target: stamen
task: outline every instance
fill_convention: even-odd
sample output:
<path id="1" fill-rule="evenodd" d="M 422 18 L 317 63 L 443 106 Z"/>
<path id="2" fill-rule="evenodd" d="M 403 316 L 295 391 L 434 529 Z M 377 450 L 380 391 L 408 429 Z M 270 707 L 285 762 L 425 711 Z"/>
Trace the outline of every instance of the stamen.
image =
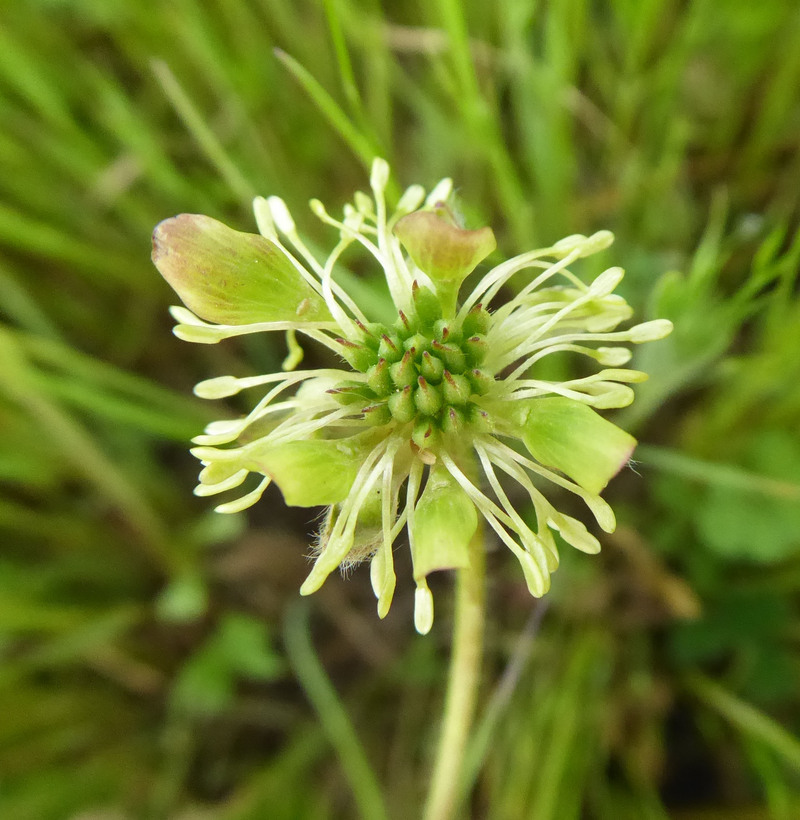
<path id="1" fill-rule="evenodd" d="M 516 328 L 517 335 L 523 336 L 530 341 L 540 338 L 566 316 L 575 311 L 578 307 L 595 298 L 592 292 L 588 291 L 585 295 L 577 298 L 560 309 L 535 330 L 531 329 L 531 322 L 523 323 Z M 512 350 L 504 355 L 497 357 L 501 367 L 511 363 L 521 354 L 515 345 Z"/>
<path id="2" fill-rule="evenodd" d="M 253 210 L 259 232 L 263 236 L 273 242 L 277 242 L 278 237 L 275 225 L 272 217 L 267 199 L 261 196 L 256 196 L 253 201 Z"/>
<path id="3" fill-rule="evenodd" d="M 328 375 L 334 378 L 341 375 L 343 371 L 333 370 L 324 371 L 297 371 L 289 373 L 272 374 L 276 377 L 268 381 L 280 381 L 280 383 L 263 397 L 244 419 L 227 421 L 222 423 L 225 427 L 224 431 L 219 429 L 212 433 L 212 425 L 207 425 L 205 433 L 212 435 L 220 435 L 224 432 L 228 432 L 232 436 L 227 440 L 232 441 L 252 423 L 267 414 L 267 408 L 275 398 L 287 389 L 303 381 L 309 381 L 319 378 L 323 379 Z M 206 383 L 201 382 L 198 386 Z M 217 443 L 225 443 L 221 441 Z"/>
<path id="4" fill-rule="evenodd" d="M 302 323 L 290 321 L 275 321 L 240 325 L 209 325 L 196 323 L 188 324 L 179 324 L 173 327 L 173 334 L 182 340 L 195 343 L 206 344 L 215 344 L 225 339 L 260 332 L 298 330 L 305 333 L 307 329 L 316 330 L 337 330 L 337 325 L 333 322 L 314 322 Z"/>
<path id="5" fill-rule="evenodd" d="M 226 514 L 231 514 L 243 511 L 259 501 L 264 492 L 271 482 L 271 477 L 265 477 L 254 490 L 236 500 L 219 505 L 215 508 L 215 512 Z"/>
<path id="6" fill-rule="evenodd" d="M 550 345 L 526 361 L 526 369 L 530 368 L 536 362 L 552 354 L 560 352 L 572 352 L 587 356 L 606 366 L 622 366 L 631 360 L 632 354 L 629 349 L 620 347 L 615 348 L 607 347 L 591 348 L 584 346 L 572 344 Z M 523 372 L 517 368 L 510 375 L 503 378 L 504 382 L 516 381 Z"/>
<path id="7" fill-rule="evenodd" d="M 434 615 L 434 606 L 433 597 L 425 578 L 417 579 L 417 587 L 415 591 L 414 614 L 414 618 L 415 628 L 419 634 L 426 635 L 432 627 Z"/>
<path id="8" fill-rule="evenodd" d="M 354 412 L 352 408 L 344 407 L 333 411 L 318 419 L 308 420 L 308 416 L 315 415 L 320 412 L 318 408 L 311 411 L 307 414 L 295 414 L 280 425 L 268 435 L 258 440 L 253 444 L 262 444 L 266 442 L 276 444 L 303 438 L 326 426 L 331 425 Z"/>
<path id="9" fill-rule="evenodd" d="M 489 450 L 496 456 L 496 464 L 507 472 L 506 466 L 513 467 L 514 463 L 520 464 L 529 470 L 581 498 L 588 506 L 601 528 L 607 532 L 613 532 L 616 526 L 616 522 L 613 511 L 609 504 L 598 495 L 590 493 L 575 483 L 544 467 L 519 453 L 512 448 L 494 438 L 484 442 Z M 527 475 L 508 472 L 515 478 L 529 491 L 546 501 L 541 493 L 534 488 Z"/>
<path id="10" fill-rule="evenodd" d="M 487 306 L 509 278 L 520 271 L 531 266 L 531 263 L 543 257 L 552 255 L 553 248 L 545 248 L 532 251 L 516 257 L 492 269 L 478 284 L 462 306 L 457 317 L 457 321 L 462 321 L 471 308 L 480 300 Z M 580 256 L 579 251 L 575 250 L 562 259 L 551 265 L 536 279 L 526 287 L 527 292 L 536 288 L 545 281 L 563 269 Z M 507 313 L 515 308 L 515 299 L 507 306 Z"/>
<path id="11" fill-rule="evenodd" d="M 381 506 L 382 526 L 382 543 L 379 549 L 380 563 L 376 565 L 380 570 L 373 579 L 373 588 L 378 599 L 377 609 L 379 618 L 384 618 L 388 612 L 392 600 L 396 582 L 396 576 L 394 572 L 392 546 L 394 539 L 392 532 L 396 510 L 396 503 L 392 485 L 394 465 L 394 457 L 387 462 L 383 473 Z"/>
<path id="12" fill-rule="evenodd" d="M 194 443 L 202 445 L 217 445 L 230 443 L 240 436 L 243 431 L 252 421 L 247 419 L 246 423 L 242 420 L 227 420 L 222 422 L 213 422 L 207 426 L 206 432 L 191 438 Z M 265 417 L 270 414 L 283 412 L 302 406 L 301 402 L 293 400 L 279 403 L 262 409 L 258 415 L 259 419 Z"/>
<path id="13" fill-rule="evenodd" d="M 411 310 L 411 276 L 404 263 L 399 243 L 390 233 L 387 224 L 386 206 L 384 192 L 388 176 L 388 165 L 382 160 L 376 159 L 373 164 L 370 182 L 376 202 L 376 224 L 379 253 L 376 257 L 383 267 L 391 296 L 396 307 L 407 311 Z"/>
<path id="14" fill-rule="evenodd" d="M 290 213 L 284 202 L 278 197 L 273 196 L 266 200 L 275 224 L 315 273 L 321 278 L 323 268 L 310 251 L 300 237 Z M 318 293 L 322 294 L 321 285 L 318 279 L 311 276 L 302 264 L 278 241 L 274 240 L 276 245 L 280 247 L 304 278 L 314 289 Z M 365 321 L 362 313 L 349 295 L 342 289 L 334 283 L 332 289 L 338 298 L 347 305 L 357 318 Z M 330 311 L 335 316 L 336 312 Z"/>
<path id="15" fill-rule="evenodd" d="M 333 281 L 332 276 L 334 267 L 341 253 L 352 243 L 352 239 L 343 239 L 336 246 L 326 261 L 325 267 L 321 271 L 323 295 L 329 310 L 346 334 L 355 337 L 359 336 L 359 330 L 357 325 L 342 309 L 334 296 L 332 287 Z M 358 310 L 357 318 L 364 323 L 366 320 L 362 313 Z"/>
<path id="16" fill-rule="evenodd" d="M 418 209 L 425 198 L 425 189 L 420 185 L 410 185 L 404 192 L 398 202 L 396 210 L 390 221 L 390 226 L 401 217 Z"/>
<path id="17" fill-rule="evenodd" d="M 662 327 L 637 331 L 642 325 L 638 325 L 633 328 L 623 331 L 619 331 L 596 333 L 569 333 L 533 342 L 529 345 L 525 345 L 518 353 L 519 357 L 527 355 L 551 346 L 566 343 L 596 341 L 609 342 L 618 341 L 631 342 L 635 344 L 653 340 L 649 333 L 659 333 L 658 338 L 663 338 L 664 334 Z M 530 359 L 525 359 L 513 372 L 511 377 L 528 369 Z M 648 338 L 640 338 L 643 332 Z M 659 323 L 663 320 L 653 320 Z M 650 325 L 649 321 L 645 325 Z"/>
<path id="18" fill-rule="evenodd" d="M 199 398 L 214 399 L 228 397 L 238 394 L 241 390 L 270 383 L 285 381 L 295 383 L 302 380 L 328 376 L 335 378 L 342 375 L 342 371 L 331 369 L 312 370 L 284 372 L 250 377 L 241 377 L 223 376 L 202 381 L 196 384 L 193 391 Z"/>
<path id="19" fill-rule="evenodd" d="M 193 493 L 197 496 L 202 497 L 214 495 L 236 487 L 241 485 L 249 474 L 250 471 L 246 469 L 241 469 L 226 479 L 214 484 L 202 483 L 202 482 L 195 487 Z"/>
<path id="20" fill-rule="evenodd" d="M 428 196 L 425 202 L 427 207 L 433 207 L 442 202 L 446 202 L 450 199 L 453 189 L 453 180 L 450 178 L 442 178 L 434 187 Z"/>
<path id="21" fill-rule="evenodd" d="M 421 461 L 415 459 L 409 474 L 404 514 L 407 519 L 409 545 L 413 556 L 415 547 L 414 533 L 415 509 L 424 467 Z M 415 596 L 414 614 L 415 628 L 421 634 L 426 634 L 430 631 L 433 621 L 433 600 L 425 578 L 416 580 L 417 585 Z"/>
<path id="22" fill-rule="evenodd" d="M 314 213 L 323 222 L 339 229 L 342 234 L 350 237 L 361 244 L 373 255 L 384 271 L 392 299 L 397 307 L 408 308 L 408 300 L 403 300 L 400 289 L 401 283 L 394 265 L 391 264 L 391 257 L 387 255 L 387 233 L 385 223 L 385 205 L 382 212 L 379 204 L 378 220 L 383 219 L 383 224 L 379 220 L 376 232 L 379 241 L 377 246 L 361 232 L 355 231 L 348 225 L 335 219 L 329 215 L 321 202 L 315 201 Z M 361 319 L 365 324 L 367 319 Z"/>
<path id="23" fill-rule="evenodd" d="M 524 544 L 529 547 L 529 551 L 536 551 L 535 557 L 539 564 L 547 565 L 547 557 L 539 540 L 527 525 L 511 503 L 497 478 L 491 463 L 484 449 L 480 444 L 476 444 L 476 451 L 486 476 L 492 488 L 504 509 L 514 523 L 514 528 L 521 536 Z"/>

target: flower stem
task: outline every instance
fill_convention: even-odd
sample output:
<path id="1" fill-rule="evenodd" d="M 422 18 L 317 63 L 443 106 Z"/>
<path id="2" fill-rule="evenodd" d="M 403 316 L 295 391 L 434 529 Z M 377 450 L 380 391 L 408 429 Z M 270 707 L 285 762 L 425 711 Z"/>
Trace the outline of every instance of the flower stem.
<path id="1" fill-rule="evenodd" d="M 480 676 L 485 616 L 485 560 L 482 528 L 479 528 L 470 544 L 470 567 L 458 570 L 454 619 L 453 641 L 443 719 L 433 771 L 423 816 L 425 820 L 448 820 L 453 817 L 459 795 L 459 785 L 467 737 L 471 726 Z"/>

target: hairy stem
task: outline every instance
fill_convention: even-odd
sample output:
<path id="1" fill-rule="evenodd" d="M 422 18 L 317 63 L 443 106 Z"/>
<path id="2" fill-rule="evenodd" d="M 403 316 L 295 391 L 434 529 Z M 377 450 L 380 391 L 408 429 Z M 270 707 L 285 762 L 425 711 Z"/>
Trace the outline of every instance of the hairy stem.
<path id="1" fill-rule="evenodd" d="M 441 732 L 423 817 L 427 820 L 448 820 L 453 817 L 459 793 L 459 784 L 468 734 L 471 727 L 480 675 L 485 617 L 485 560 L 482 528 L 480 526 L 470 544 L 470 567 L 458 571 L 452 652 Z"/>

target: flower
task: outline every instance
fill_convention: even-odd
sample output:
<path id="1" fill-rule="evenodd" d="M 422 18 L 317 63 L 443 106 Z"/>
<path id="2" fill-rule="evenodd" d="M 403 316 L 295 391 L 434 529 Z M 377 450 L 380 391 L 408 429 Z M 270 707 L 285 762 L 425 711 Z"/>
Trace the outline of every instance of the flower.
<path id="1" fill-rule="evenodd" d="M 313 568 L 301 588 L 302 595 L 316 591 L 334 569 L 369 560 L 379 617 L 387 614 L 395 587 L 392 544 L 406 526 L 416 583 L 415 624 L 420 634 L 430 631 L 434 604 L 426 579 L 435 570 L 466 567 L 480 516 L 519 560 L 531 594 L 544 595 L 559 561 L 553 530 L 575 548 L 595 554 L 601 545 L 580 521 L 556 510 L 540 489 L 542 478 L 583 498 L 603 531 L 615 529 L 615 515 L 599 493 L 630 457 L 636 441 L 595 411 L 628 405 L 634 397 L 629 384 L 646 379 L 645 373 L 623 368 L 632 355 L 626 346 L 661 338 L 672 330 L 668 320 L 655 320 L 617 331 L 633 311 L 614 291 L 624 272 L 612 266 L 587 286 L 568 269 L 573 262 L 610 246 L 612 234 L 575 235 L 494 266 L 460 302 L 464 279 L 496 248 L 492 230 L 465 230 L 452 213 L 452 181 L 442 180 L 427 197 L 420 185 L 408 187 L 391 216 L 384 201 L 389 165 L 377 158 L 371 172 L 372 197 L 359 192 L 338 221 L 315 199 L 310 204 L 315 215 L 338 230 L 339 240 L 327 259 L 320 263 L 302 241 L 283 200 L 257 198 L 253 204 L 260 235 L 237 232 L 210 217 L 184 214 L 161 222 L 154 231 L 153 262 L 187 307 L 171 308 L 177 337 L 202 344 L 260 331 L 286 330 L 292 351 L 283 372 L 244 378 L 225 376 L 198 383 L 194 392 L 203 398 L 222 398 L 250 388 L 266 388 L 266 393 L 245 418 L 210 423 L 191 452 L 204 464 L 195 493 L 204 497 L 236 489 L 256 474 L 257 484 L 242 495 L 215 508 L 220 512 L 239 512 L 257 501 L 270 482 L 276 482 L 288 505 L 327 507 Z M 341 255 L 353 244 L 363 245 L 382 268 L 397 316 L 392 324 L 371 321 L 334 277 Z M 603 368 L 591 375 L 554 383 L 537 374 L 544 359 L 558 353 L 580 354 Z M 293 371 L 301 356 L 293 334 L 300 333 L 333 351 L 350 366 Z M 517 482 L 532 503 L 536 524 L 528 524 L 510 500 L 500 476 Z M 513 298 L 501 303 L 501 289 L 524 272 L 527 277 Z"/>

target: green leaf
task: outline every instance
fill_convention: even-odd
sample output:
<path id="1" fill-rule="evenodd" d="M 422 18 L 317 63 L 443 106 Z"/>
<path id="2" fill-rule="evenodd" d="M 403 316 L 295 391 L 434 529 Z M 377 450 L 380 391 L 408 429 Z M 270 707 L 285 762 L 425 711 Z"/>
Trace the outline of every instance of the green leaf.
<path id="1" fill-rule="evenodd" d="M 259 618 L 242 614 L 229 613 L 224 616 L 215 639 L 216 649 L 225 658 L 230 669 L 243 677 L 259 680 L 272 680 L 282 673 L 284 666 L 281 659 L 271 646 L 267 625 Z"/>
<path id="2" fill-rule="evenodd" d="M 701 535 L 706 544 L 718 554 L 728 557 L 770 563 L 783 560 L 800 552 L 800 506 L 795 498 L 751 493 L 746 487 L 727 486 L 720 484 L 709 487 L 704 503 L 698 506 L 696 521 Z M 745 467 L 776 482 L 784 482 L 788 487 L 800 485 L 800 446 L 792 435 L 784 432 L 767 430 L 754 435 L 744 455 Z"/>
<path id="3" fill-rule="evenodd" d="M 526 446 L 535 459 L 545 466 L 559 470 L 591 493 L 599 493 L 628 460 L 636 444 L 635 439 L 582 403 L 565 397 L 549 397 L 529 399 L 523 413 L 522 437 Z"/>
<path id="4" fill-rule="evenodd" d="M 156 601 L 156 611 L 159 617 L 166 621 L 178 622 L 195 620 L 204 614 L 208 605 L 208 592 L 201 576 L 194 573 L 186 573 L 177 577 L 161 592 Z M 218 516 L 224 520 L 225 516 Z"/>
<path id="5" fill-rule="evenodd" d="M 154 229 L 152 259 L 161 274 L 173 288 L 186 306 L 203 319 L 222 324 L 237 325 L 278 321 L 293 322 L 300 326 L 306 322 L 328 321 L 332 319 L 321 297 L 303 278 L 294 265 L 280 249 L 262 236 L 233 230 L 217 220 L 202 215 L 182 214 L 161 222 Z"/>
<path id="6" fill-rule="evenodd" d="M 687 666 L 718 661 L 733 652 L 743 653 L 749 657 L 756 648 L 779 645 L 787 620 L 791 618 L 791 610 L 786 598 L 777 596 L 772 592 L 755 592 L 732 588 L 717 593 L 716 600 L 708 602 L 700 618 L 676 624 L 670 631 L 668 643 L 670 654 L 676 663 Z"/>
<path id="7" fill-rule="evenodd" d="M 234 703 L 237 679 L 271 680 L 279 676 L 283 669 L 283 662 L 271 647 L 268 631 L 264 623 L 250 616 L 234 613 L 228 613 L 223 616 L 214 633 L 186 662 L 178 674 L 172 694 L 173 707 L 190 714 L 217 714 L 229 708 Z"/>
<path id="8" fill-rule="evenodd" d="M 433 571 L 446 569 L 465 568 L 469 566 L 468 545 L 476 530 L 478 522 L 475 506 L 462 489 L 445 469 L 438 467 L 431 471 L 424 491 L 415 508 L 412 547 L 414 577 L 419 581 Z"/>

